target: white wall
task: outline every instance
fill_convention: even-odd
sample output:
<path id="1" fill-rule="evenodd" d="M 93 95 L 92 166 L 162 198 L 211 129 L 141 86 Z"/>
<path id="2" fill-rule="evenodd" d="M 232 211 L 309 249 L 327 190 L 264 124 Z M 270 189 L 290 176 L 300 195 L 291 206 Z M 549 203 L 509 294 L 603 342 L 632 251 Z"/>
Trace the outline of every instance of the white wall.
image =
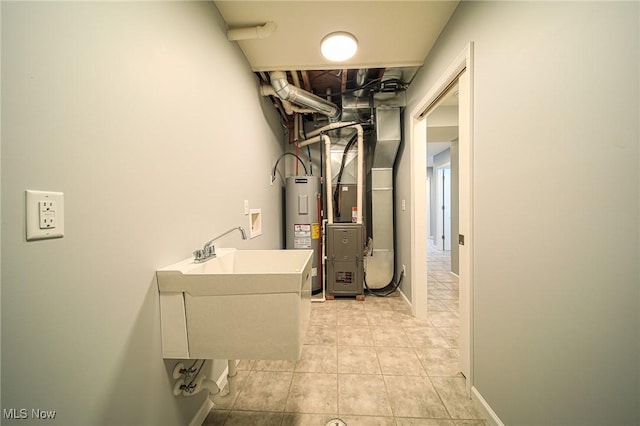
<path id="1" fill-rule="evenodd" d="M 471 40 L 475 45 L 474 92 L 474 199 L 475 275 L 473 363 L 476 387 L 505 424 L 622 425 L 639 424 L 640 319 L 639 314 L 639 147 L 640 5 L 636 2 L 461 2 L 409 90 L 409 112 Z M 408 148 L 399 162 L 397 197 L 407 197 L 410 189 Z M 400 263 L 410 262 L 409 233 L 400 233 Z M 405 227 L 410 215 L 398 212 L 399 228 Z M 410 297 L 412 284 L 410 276 L 403 291 Z"/>
<path id="2" fill-rule="evenodd" d="M 282 131 L 272 105 L 258 95 L 256 79 L 237 45 L 226 40 L 224 24 L 212 2 L 68 2 L 2 2 L 2 408 L 38 408 L 58 411 L 54 425 L 187 425 L 206 396 L 174 398 L 170 373 L 175 362 L 162 360 L 155 270 L 189 256 L 208 239 L 234 226 L 249 225 L 241 204 L 244 199 L 263 211 L 263 236 L 245 243 L 235 233 L 219 241 L 219 245 L 246 248 L 279 248 L 281 241 L 281 188 L 267 184 L 272 165 L 282 151 Z M 65 238 L 26 243 L 24 232 L 24 191 L 28 189 L 63 191 L 65 195 Z"/>

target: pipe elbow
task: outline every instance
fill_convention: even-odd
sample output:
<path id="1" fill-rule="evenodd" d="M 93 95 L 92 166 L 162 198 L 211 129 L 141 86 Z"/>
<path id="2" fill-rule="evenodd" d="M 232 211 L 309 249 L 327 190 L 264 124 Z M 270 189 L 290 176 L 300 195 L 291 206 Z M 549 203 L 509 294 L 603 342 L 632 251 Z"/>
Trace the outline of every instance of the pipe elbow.
<path id="1" fill-rule="evenodd" d="M 256 27 L 256 32 L 258 40 L 259 39 L 264 39 L 269 37 L 275 31 L 277 27 L 276 23 L 272 21 L 268 21 L 262 26 L 260 26 Z"/>
<path id="2" fill-rule="evenodd" d="M 274 71 L 270 73 L 271 85 L 279 98 L 283 100 L 303 107 L 307 110 L 320 113 L 327 116 L 332 119 L 336 119 L 340 116 L 341 112 L 337 105 L 295 86 L 289 84 L 286 73 L 282 71 Z"/>
<path id="3" fill-rule="evenodd" d="M 279 97 L 284 100 L 290 100 L 292 94 L 292 90 L 285 73 L 280 71 L 270 72 L 271 81 L 271 85 L 278 96 Z"/>
<path id="4" fill-rule="evenodd" d="M 228 40 L 233 41 L 247 40 L 260 39 L 264 39 L 269 37 L 275 30 L 277 26 L 274 21 L 270 21 L 261 26 L 248 27 L 231 29 L 227 30 L 227 36 Z"/>

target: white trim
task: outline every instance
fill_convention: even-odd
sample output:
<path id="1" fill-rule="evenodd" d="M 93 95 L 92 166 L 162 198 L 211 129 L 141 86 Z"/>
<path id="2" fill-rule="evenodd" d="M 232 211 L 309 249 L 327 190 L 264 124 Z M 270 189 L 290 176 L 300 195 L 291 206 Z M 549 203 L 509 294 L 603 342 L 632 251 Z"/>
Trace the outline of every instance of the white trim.
<path id="1" fill-rule="evenodd" d="M 400 290 L 399 293 L 402 298 L 407 306 L 411 309 L 412 308 L 412 304 L 406 296 L 402 290 Z"/>
<path id="2" fill-rule="evenodd" d="M 207 397 L 204 401 L 202 405 L 194 417 L 189 424 L 189 426 L 201 426 L 206 419 L 209 413 L 214 406 L 213 402 Z"/>
<path id="3" fill-rule="evenodd" d="M 410 185 L 412 204 L 410 224 L 411 228 L 411 255 L 412 267 L 411 288 L 412 312 L 415 317 L 425 318 L 427 314 L 427 292 L 425 286 L 415 284 L 427 282 L 427 273 L 426 262 L 427 255 L 426 232 L 422 232 L 426 225 L 426 208 L 421 208 L 427 204 L 423 201 L 426 196 L 426 143 L 415 143 L 415 140 L 426 140 L 426 122 L 422 117 L 427 110 L 445 91 L 464 69 L 470 66 L 471 52 L 473 46 L 470 42 L 411 112 L 410 117 L 409 132 L 411 184 Z"/>
<path id="4" fill-rule="evenodd" d="M 454 271 L 449 271 L 451 275 L 452 275 L 457 278 L 459 278 L 459 275 L 453 272 Z"/>
<path id="5" fill-rule="evenodd" d="M 412 205 L 410 212 L 410 219 L 411 275 L 411 290 L 412 314 L 419 318 L 427 318 L 427 293 L 426 286 L 417 283 L 427 283 L 427 264 L 426 219 L 427 213 L 425 208 L 416 208 L 428 205 L 426 201 L 426 120 L 421 118 L 422 109 L 418 112 L 412 112 L 410 118 L 409 144 L 410 148 L 410 170 L 411 180 L 410 185 Z M 415 140 L 421 140 L 425 143 L 415 143 Z M 423 107 L 427 108 L 428 104 Z"/>
<path id="6" fill-rule="evenodd" d="M 450 86 L 466 68 L 469 84 L 468 104 L 469 118 L 470 170 L 468 170 L 470 182 L 469 193 L 469 228 L 465 240 L 469 253 L 469 338 L 469 373 L 467 379 L 467 393 L 473 385 L 473 307 L 474 255 L 473 246 L 474 242 L 473 217 L 473 95 L 473 43 L 470 42 L 411 111 L 409 118 L 409 147 L 411 180 L 410 186 L 412 205 L 410 223 L 411 247 L 411 298 L 413 315 L 423 319 L 427 314 L 427 280 L 427 244 L 426 223 L 427 217 L 426 204 L 426 171 L 427 167 L 426 148 L 426 122 L 425 115 L 438 101 Z"/>
<path id="7" fill-rule="evenodd" d="M 475 407 L 479 409 L 486 419 L 491 426 L 504 426 L 504 424 L 493 410 L 485 399 L 484 399 L 475 386 L 471 388 L 471 397 Z"/>

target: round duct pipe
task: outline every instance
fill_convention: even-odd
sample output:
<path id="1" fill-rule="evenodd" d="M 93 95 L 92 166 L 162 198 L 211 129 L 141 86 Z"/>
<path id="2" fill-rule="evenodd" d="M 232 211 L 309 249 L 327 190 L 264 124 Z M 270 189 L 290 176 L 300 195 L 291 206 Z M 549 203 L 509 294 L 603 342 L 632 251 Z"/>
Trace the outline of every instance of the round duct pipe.
<path id="1" fill-rule="evenodd" d="M 271 84 L 277 95 L 280 99 L 305 107 L 327 116 L 331 119 L 336 119 L 340 116 L 341 112 L 337 105 L 302 89 L 290 84 L 287 79 L 286 73 L 282 71 L 275 71 L 270 73 Z"/>

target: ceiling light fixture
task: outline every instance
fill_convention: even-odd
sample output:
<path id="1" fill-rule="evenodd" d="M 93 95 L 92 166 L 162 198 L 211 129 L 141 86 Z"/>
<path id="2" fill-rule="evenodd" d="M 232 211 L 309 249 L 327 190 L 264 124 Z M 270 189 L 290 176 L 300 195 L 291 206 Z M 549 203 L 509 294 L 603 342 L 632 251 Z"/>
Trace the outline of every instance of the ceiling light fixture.
<path id="1" fill-rule="evenodd" d="M 330 61 L 339 62 L 347 60 L 354 56 L 357 50 L 357 40 L 353 35 L 347 32 L 334 32 L 327 35 L 322 39 L 321 46 L 321 51 L 323 56 Z"/>

